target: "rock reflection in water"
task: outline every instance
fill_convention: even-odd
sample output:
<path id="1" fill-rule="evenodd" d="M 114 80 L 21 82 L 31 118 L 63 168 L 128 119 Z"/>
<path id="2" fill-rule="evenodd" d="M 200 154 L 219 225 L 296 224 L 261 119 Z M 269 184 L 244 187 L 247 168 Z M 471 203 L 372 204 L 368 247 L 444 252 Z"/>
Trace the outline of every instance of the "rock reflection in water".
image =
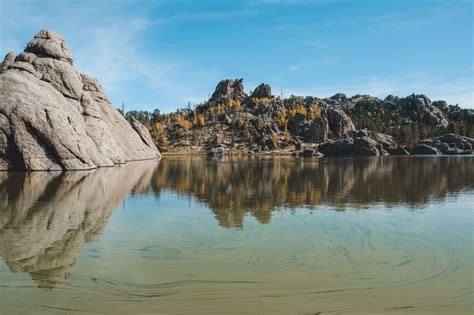
<path id="1" fill-rule="evenodd" d="M 300 207 L 316 208 L 321 203 L 343 211 L 348 206 L 354 208 L 367 208 L 372 204 L 381 202 L 389 207 L 402 203 L 411 208 L 423 207 L 427 202 L 441 200 L 463 189 L 474 189 L 474 159 L 469 157 L 453 157 L 439 158 L 421 157 L 337 159 L 298 160 L 281 158 L 274 159 L 268 158 L 242 160 L 229 158 L 216 161 L 190 157 L 181 158 L 164 158 L 159 165 L 153 180 L 154 189 L 158 193 L 164 188 L 187 196 L 191 195 L 208 205 L 215 215 L 220 226 L 242 228 L 245 215 L 250 214 L 262 223 L 268 223 L 274 210 L 281 208 L 294 209 Z"/>
<path id="2" fill-rule="evenodd" d="M 157 161 L 131 163 L 110 168 L 103 168 L 91 171 L 69 172 L 65 173 L 53 172 L 12 173 L 0 172 L 0 252 L 0 256 L 7 264 L 12 272 L 28 272 L 40 289 L 51 290 L 64 285 L 79 254 L 85 243 L 95 242 L 103 230 L 109 217 L 127 194 L 143 192 L 150 188 L 150 182 Z"/>
<path id="3" fill-rule="evenodd" d="M 401 158 L 334 159 L 300 160 L 282 158 L 236 159 L 214 160 L 192 157 L 164 158 L 160 161 L 139 162 L 91 171 L 62 173 L 53 172 L 13 173 L 0 172 L 0 256 L 13 272 L 28 272 L 42 290 L 51 290 L 64 285 L 84 244 L 97 241 L 112 213 L 127 195 L 150 193 L 158 197 L 164 190 L 197 199 L 207 205 L 213 212 L 220 226 L 228 228 L 242 228 L 245 216 L 250 214 L 262 223 L 269 223 L 273 211 L 283 208 L 292 210 L 303 207 L 315 209 L 320 205 L 327 205 L 339 210 L 347 208 L 368 208 L 371 204 L 383 202 L 387 207 L 402 203 L 413 208 L 422 207 L 429 202 L 443 199 L 464 189 L 474 189 L 474 159 L 465 157 L 421 158 L 406 157 Z"/>

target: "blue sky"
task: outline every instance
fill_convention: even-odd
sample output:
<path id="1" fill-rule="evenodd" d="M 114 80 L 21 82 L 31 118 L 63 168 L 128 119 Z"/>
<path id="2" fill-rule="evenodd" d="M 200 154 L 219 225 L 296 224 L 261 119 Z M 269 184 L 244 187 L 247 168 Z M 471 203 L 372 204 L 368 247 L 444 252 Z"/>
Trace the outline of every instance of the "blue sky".
<path id="1" fill-rule="evenodd" d="M 384 97 L 389 94 L 404 96 L 414 93 L 426 93 L 432 100 L 445 99 L 452 104 L 458 103 L 464 107 L 473 107 L 473 0 L 283 0 L 201 1 L 78 0 L 62 1 L 56 0 L 16 1 L 0 0 L 0 23 L 1 55 L 11 51 L 21 52 L 29 40 L 42 28 L 52 28 L 64 36 L 72 52 L 75 64 L 80 71 L 97 78 L 116 107 L 125 101 L 127 110 L 135 109 L 150 110 L 157 108 L 165 112 L 205 100 L 222 78 L 243 78 L 247 92 L 262 82 L 270 84 L 275 94 L 311 95 L 325 97 L 341 92 L 351 95 L 360 93 Z"/>

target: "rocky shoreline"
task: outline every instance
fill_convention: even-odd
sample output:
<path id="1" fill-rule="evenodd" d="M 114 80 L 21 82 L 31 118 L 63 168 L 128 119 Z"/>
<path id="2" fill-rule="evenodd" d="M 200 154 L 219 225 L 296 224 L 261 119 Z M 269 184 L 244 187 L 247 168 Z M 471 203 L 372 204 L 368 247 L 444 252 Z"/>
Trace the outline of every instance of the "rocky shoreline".
<path id="1" fill-rule="evenodd" d="M 353 137 L 349 137 L 339 140 L 332 140 L 316 145 L 309 145 L 303 149 L 297 150 L 282 150 L 255 152 L 250 150 L 246 152 L 237 150 L 228 149 L 225 145 L 221 144 L 207 151 L 198 152 L 194 151 L 179 151 L 164 153 L 165 155 L 182 154 L 204 154 L 208 156 L 239 155 L 245 154 L 250 155 L 290 155 L 294 157 L 301 157 L 305 158 L 314 157 L 347 157 L 370 156 L 384 156 L 431 155 L 472 155 L 474 152 L 474 139 L 453 134 L 446 134 L 440 137 L 425 139 L 411 149 L 396 143 L 391 136 L 383 134 L 370 132 L 366 130 L 360 130 L 354 133 Z"/>
<path id="2" fill-rule="evenodd" d="M 383 100 L 367 95 L 359 95 L 348 97 L 341 93 L 328 98 L 290 96 L 285 99 L 272 95 L 271 86 L 262 83 L 250 94 L 245 93 L 242 79 L 220 81 L 210 99 L 194 108 L 184 108 L 168 114 L 161 114 L 157 109 L 153 113 L 132 111 L 125 114 L 129 118 L 136 118 L 148 127 L 154 140 L 161 152 L 200 152 L 211 156 L 231 154 L 288 154 L 296 156 L 368 156 L 422 154 L 471 154 L 473 149 L 474 125 L 474 111 L 470 109 L 462 109 L 456 105 L 448 105 L 443 101 L 432 101 L 424 95 L 413 95 L 403 98 L 389 96 Z"/>

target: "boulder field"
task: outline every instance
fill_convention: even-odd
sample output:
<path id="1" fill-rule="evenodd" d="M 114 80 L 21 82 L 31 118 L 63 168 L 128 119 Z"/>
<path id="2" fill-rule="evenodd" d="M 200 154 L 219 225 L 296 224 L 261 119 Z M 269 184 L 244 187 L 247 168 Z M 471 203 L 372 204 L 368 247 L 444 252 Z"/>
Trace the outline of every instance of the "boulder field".
<path id="1" fill-rule="evenodd" d="M 468 155 L 473 153 L 474 145 L 474 139 L 454 134 L 446 134 L 442 136 L 423 140 L 417 145 L 410 149 L 396 143 L 392 136 L 363 130 L 358 130 L 352 137 L 348 137 L 340 140 L 332 140 L 319 144 L 316 149 L 325 156 L 376 156 L 399 155 Z"/>
<path id="2" fill-rule="evenodd" d="M 0 67 L 0 170 L 81 170 L 109 166 L 135 160 L 153 159 L 161 156 L 148 131 L 140 122 L 133 120 L 129 123 L 118 110 L 113 107 L 97 80 L 79 72 L 74 68 L 72 55 L 64 39 L 53 30 L 41 30 L 27 45 L 24 51 L 17 56 L 13 53 L 8 53 Z"/>
<path id="3" fill-rule="evenodd" d="M 264 82 L 248 93 L 244 91 L 243 79 L 227 79 L 219 82 L 210 98 L 194 108 L 190 106 L 163 115 L 157 108 L 154 112 L 140 111 L 127 112 L 126 116 L 135 118 L 147 125 L 155 142 L 162 152 L 204 152 L 212 157 L 228 154 L 251 154 L 262 153 L 291 154 L 295 156 L 365 156 L 419 154 L 467 154 L 472 152 L 472 143 L 474 135 L 474 109 L 450 105 L 441 100 L 431 101 L 427 96 L 413 94 L 403 98 L 390 95 L 383 99 L 368 95 L 356 95 L 349 97 L 342 93 L 338 93 L 330 97 L 321 98 L 313 96 L 291 96 L 284 98 L 282 89 L 279 96 L 272 95 L 272 87 Z"/>

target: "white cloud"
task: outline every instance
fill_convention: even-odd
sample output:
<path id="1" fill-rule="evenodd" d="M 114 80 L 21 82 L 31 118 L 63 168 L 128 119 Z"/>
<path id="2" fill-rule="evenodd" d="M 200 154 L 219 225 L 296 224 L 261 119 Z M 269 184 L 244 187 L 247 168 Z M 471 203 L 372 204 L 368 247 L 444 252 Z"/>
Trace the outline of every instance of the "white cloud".
<path id="1" fill-rule="evenodd" d="M 149 13 L 160 6 L 158 1 L 133 2 L 129 1 L 61 1 L 57 0 L 38 4 L 38 1 L 12 1 L 0 0 L 0 51 L 3 55 L 12 50 L 21 51 L 34 34 L 42 28 L 53 28 L 65 37 L 72 51 L 75 63 L 79 70 L 99 79 L 111 99 L 119 102 L 135 89 L 134 93 L 145 94 L 151 91 L 160 96 L 166 96 L 171 103 L 168 108 L 159 107 L 164 111 L 184 105 L 189 101 L 196 103 L 206 99 L 220 79 L 227 77 L 229 73 L 223 73 L 217 68 L 202 67 L 198 64 L 190 64 L 185 60 L 162 56 L 159 51 L 147 51 L 144 47 L 147 39 L 143 34 L 151 29 L 158 28 L 170 23 L 178 23 L 185 20 L 234 19 L 258 14 L 259 10 L 248 10 L 183 13 L 164 19 L 151 19 Z M 468 74 L 452 78 L 438 78 L 434 76 L 415 74 L 393 75 L 385 77 L 368 77 L 348 80 L 342 77 L 340 83 L 331 85 L 325 81 L 323 85 L 303 88 L 283 86 L 286 97 L 291 94 L 302 95 L 330 96 L 338 92 L 349 94 L 369 94 L 381 97 L 391 94 L 403 96 L 413 93 L 423 93 L 434 99 L 447 99 L 448 102 L 473 107 L 472 66 Z M 315 67 L 327 69 L 340 64 L 336 54 L 311 60 L 294 60 L 284 68 L 283 73 L 275 74 L 271 80 L 290 83 L 288 77 L 306 69 Z M 405 19 L 403 15 L 374 18 L 368 25 L 377 30 L 384 30 L 378 27 L 383 23 L 387 27 L 403 27 L 410 28 L 420 22 L 417 16 L 411 16 L 405 24 L 399 26 L 399 21 Z M 308 28 L 309 24 L 283 20 L 277 24 L 262 30 L 276 32 L 290 28 Z M 300 44 L 319 49 L 325 48 L 326 44 L 318 38 L 300 40 Z M 255 86 L 266 77 L 245 77 L 248 86 Z M 298 4 L 311 1 L 267 0 L 274 4 Z M 429 16 L 441 17 L 448 13 L 434 11 Z M 281 87 L 274 87 L 274 91 L 279 91 Z M 133 96 L 130 96 L 130 102 L 134 102 Z M 161 98 L 156 100 L 161 105 Z M 352 23 L 360 23 L 357 19 Z"/>
<path id="2" fill-rule="evenodd" d="M 4 54 L 9 51 L 14 50 L 20 52 L 35 33 L 44 28 L 50 28 L 55 30 L 65 38 L 72 52 L 75 65 L 80 71 L 98 79 L 108 95 L 114 100 L 122 99 L 127 93 L 132 83 L 141 81 L 157 91 L 174 86 L 178 83 L 169 81 L 169 74 L 185 62 L 161 57 L 157 53 L 152 54 L 143 49 L 144 44 L 142 36 L 144 32 L 168 22 L 167 20 L 149 19 L 146 14 L 156 6 L 157 2 L 145 2 L 136 6 L 140 8 L 131 12 L 122 6 L 128 2 L 113 1 L 83 2 L 70 1 L 72 2 L 53 1 L 46 4 L 41 8 L 41 14 L 37 14 L 38 4 L 33 1 L 19 1 L 9 7 L 7 16 L 2 12 L 1 33 L 1 50 Z M 1 6 L 6 6 L 3 0 Z M 18 23 L 19 19 L 25 22 Z"/>

